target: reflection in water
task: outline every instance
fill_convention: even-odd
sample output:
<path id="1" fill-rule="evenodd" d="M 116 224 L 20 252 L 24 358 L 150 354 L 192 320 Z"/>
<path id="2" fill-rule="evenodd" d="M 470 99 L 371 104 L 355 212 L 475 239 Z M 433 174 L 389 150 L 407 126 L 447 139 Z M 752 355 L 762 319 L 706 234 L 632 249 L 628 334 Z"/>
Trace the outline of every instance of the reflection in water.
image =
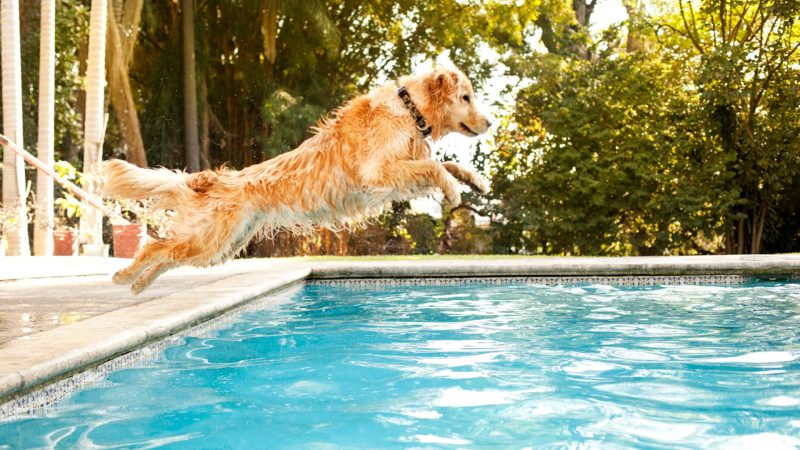
<path id="1" fill-rule="evenodd" d="M 4 314 L 0 314 L 0 334 L 5 334 L 16 337 L 23 336 L 42 331 L 61 325 L 65 325 L 87 318 L 89 315 L 73 312 L 69 312 L 52 314 L 38 314 L 25 312 L 18 315 L 18 319 L 14 320 L 7 320 Z"/>
<path id="2" fill-rule="evenodd" d="M 175 289 L 174 285 L 156 288 L 152 293 L 134 298 L 118 286 L 108 282 L 107 276 L 96 276 L 37 278 L 3 282 L 0 288 L 0 345 L 12 339 L 66 325 L 107 312 L 146 301 L 171 292 Z M 221 275 L 212 275 L 204 282 L 209 282 Z"/>

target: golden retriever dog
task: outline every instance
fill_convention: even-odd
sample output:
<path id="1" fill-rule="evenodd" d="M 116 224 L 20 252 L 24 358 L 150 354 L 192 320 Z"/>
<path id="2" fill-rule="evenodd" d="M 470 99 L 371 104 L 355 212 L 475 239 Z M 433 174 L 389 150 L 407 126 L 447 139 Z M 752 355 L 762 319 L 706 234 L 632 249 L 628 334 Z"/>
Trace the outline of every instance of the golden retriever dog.
<path id="1" fill-rule="evenodd" d="M 150 241 L 137 252 L 131 265 L 114 274 L 113 283 L 132 284 L 131 291 L 136 296 L 167 270 L 183 265 L 203 267 L 221 263 L 236 255 L 258 231 L 303 227 L 313 224 L 331 226 L 354 223 L 379 212 L 393 201 L 406 200 L 440 190 L 454 207 L 461 202 L 458 180 L 483 193 L 488 191 L 487 183 L 480 175 L 453 162 L 432 161 L 427 136 L 435 141 L 452 132 L 473 136 L 486 132 L 492 123 L 477 109 L 472 84 L 461 71 L 441 68 L 421 75 L 407 76 L 351 100 L 318 126 L 314 135 L 294 150 L 239 171 L 225 169 L 192 173 L 162 169 L 142 169 L 120 160 L 108 160 L 103 163 L 104 193 L 109 196 L 138 200 L 151 199 L 157 208 L 169 209 L 174 215 L 167 238 Z"/>

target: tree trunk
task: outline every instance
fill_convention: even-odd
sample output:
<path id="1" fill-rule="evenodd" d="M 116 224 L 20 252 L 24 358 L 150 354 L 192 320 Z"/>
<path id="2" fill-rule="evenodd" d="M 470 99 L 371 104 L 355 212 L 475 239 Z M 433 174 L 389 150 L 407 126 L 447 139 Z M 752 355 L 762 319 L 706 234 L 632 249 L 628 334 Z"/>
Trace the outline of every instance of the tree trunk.
<path id="1" fill-rule="evenodd" d="M 263 47 L 265 56 L 270 65 L 274 65 L 277 54 L 277 47 L 276 42 L 278 27 L 278 5 L 276 0 L 271 0 L 266 3 L 265 9 L 262 13 L 262 20 L 261 29 L 263 36 Z"/>
<path id="2" fill-rule="evenodd" d="M 186 169 L 190 172 L 195 172 L 199 170 L 199 151 L 196 76 L 195 52 L 194 43 L 194 0 L 182 0 L 183 54 L 184 84 L 184 92 L 185 156 Z"/>
<path id="3" fill-rule="evenodd" d="M 85 126 L 84 131 L 84 160 L 83 169 L 87 192 L 96 196 L 99 192 L 99 183 L 101 176 L 102 147 L 104 136 L 104 94 L 105 72 L 106 24 L 108 8 L 106 0 L 92 0 L 90 22 L 89 51 L 86 80 L 86 111 L 84 115 Z M 80 243 L 97 244 L 102 244 L 102 214 L 94 208 L 85 208 L 82 214 L 80 224 L 81 234 Z"/>
<path id="4" fill-rule="evenodd" d="M 50 167 L 54 166 L 54 106 L 55 70 L 55 0 L 41 0 L 39 91 L 38 120 L 38 158 Z M 54 202 L 54 182 L 51 177 L 39 171 L 36 176 L 36 198 L 34 238 L 34 254 L 38 256 L 51 256 L 53 252 Z"/>
<path id="5" fill-rule="evenodd" d="M 17 0 L 0 0 L 0 17 L 2 17 L 0 58 L 2 62 L 2 86 L 3 134 L 23 148 L 23 125 L 22 106 L 19 5 Z M 30 256 L 29 238 L 27 228 L 24 163 L 23 159 L 12 151 L 5 149 L 3 157 L 3 183 L 2 200 L 5 211 L 10 216 L 6 221 L 6 238 L 9 256 Z"/>
<path id="6" fill-rule="evenodd" d="M 626 51 L 629 53 L 637 52 L 642 50 L 644 46 L 644 42 L 641 33 L 637 30 L 632 28 L 640 18 L 641 12 L 641 7 L 638 0 L 627 0 L 622 2 L 629 17 L 627 28 Z"/>
<path id="7" fill-rule="evenodd" d="M 210 135 L 210 106 L 208 102 L 207 84 L 204 76 L 202 77 L 200 83 L 200 97 L 203 102 L 201 143 L 200 154 L 200 161 L 202 170 L 207 170 L 211 168 L 209 161 Z"/>
<path id="8" fill-rule="evenodd" d="M 730 254 L 735 254 L 734 241 L 733 237 L 734 235 L 734 230 L 731 228 L 725 232 L 725 254 L 732 255 Z"/>
<path id="9" fill-rule="evenodd" d="M 78 167 L 81 160 L 80 150 L 77 146 L 82 143 L 80 139 L 73 141 L 67 133 L 63 159 Z M 75 93 L 76 99 L 75 109 L 79 123 L 79 126 L 82 130 L 85 126 L 85 119 L 84 117 L 86 105 L 86 97 L 85 86 L 77 88 Z M 85 81 L 88 58 L 88 39 L 82 39 L 77 52 L 79 71 L 79 78 Z"/>
<path id="10" fill-rule="evenodd" d="M 125 67 L 130 67 L 133 57 L 133 52 L 138 36 L 140 29 L 141 16 L 144 0 L 124 0 L 121 17 L 117 17 L 117 24 L 121 34 L 122 52 L 125 57 L 124 62 Z M 117 2 L 122 2 L 122 0 L 114 0 Z"/>
<path id="11" fill-rule="evenodd" d="M 751 253 L 756 254 L 761 253 L 761 248 L 763 235 L 763 231 L 767 214 L 768 206 L 766 198 L 762 200 L 754 218 L 752 238 L 751 241 Z"/>
<path id="12" fill-rule="evenodd" d="M 125 41 L 135 43 L 135 37 L 138 33 L 138 23 L 133 27 L 123 23 L 118 23 L 113 5 L 109 2 L 109 18 L 107 28 L 109 43 L 107 49 L 109 88 L 111 103 L 120 126 L 123 139 L 127 147 L 127 161 L 141 167 L 147 167 L 147 161 L 137 113 L 130 84 L 128 66 L 131 59 L 126 50 L 132 52 L 133 44 L 125 44 L 122 37 L 127 35 L 126 28 L 135 28 L 136 32 L 132 31 L 133 37 L 129 37 Z M 133 2 L 129 1 L 125 6 L 132 5 L 141 9 L 141 1 Z"/>
<path id="13" fill-rule="evenodd" d="M 738 222 L 737 227 L 737 245 L 736 252 L 739 254 L 745 254 L 745 219 L 741 218 Z"/>
<path id="14" fill-rule="evenodd" d="M 592 0 L 591 3 L 587 3 L 586 0 L 573 0 L 573 9 L 578 26 L 577 28 L 571 27 L 573 34 L 582 31 L 587 32 L 590 22 L 590 18 L 593 11 L 596 0 Z M 570 52 L 584 59 L 592 59 L 591 51 L 585 43 L 576 43 L 569 47 Z"/>
<path id="15" fill-rule="evenodd" d="M 585 0 L 573 0 L 573 8 L 577 22 L 584 28 L 588 27 L 589 18 L 587 14 L 587 5 Z"/>
<path id="16" fill-rule="evenodd" d="M 243 162 L 242 167 L 247 167 L 253 164 L 254 161 L 252 148 L 250 134 L 249 117 L 250 119 L 249 111 L 247 111 L 247 108 L 244 108 L 243 121 L 242 143 L 241 147 L 244 153 L 243 155 Z"/>

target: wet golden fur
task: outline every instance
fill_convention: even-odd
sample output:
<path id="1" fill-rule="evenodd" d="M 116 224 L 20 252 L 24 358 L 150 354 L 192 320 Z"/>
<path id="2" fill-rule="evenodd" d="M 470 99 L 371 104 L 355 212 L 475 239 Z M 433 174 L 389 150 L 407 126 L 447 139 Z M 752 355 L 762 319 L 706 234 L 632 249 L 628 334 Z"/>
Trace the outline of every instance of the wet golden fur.
<path id="1" fill-rule="evenodd" d="M 336 111 L 334 117 L 321 123 L 314 135 L 294 150 L 262 163 L 237 171 L 229 170 L 205 171 L 193 174 L 163 169 L 141 169 L 120 160 L 111 160 L 103 162 L 105 195 L 132 199 L 153 199 L 158 207 L 174 211 L 175 216 L 168 239 L 151 241 L 138 251 L 131 265 L 115 274 L 113 281 L 119 284 L 133 283 L 131 289 L 135 296 L 164 272 L 179 265 L 206 266 L 221 263 L 237 254 L 259 230 L 289 228 L 311 224 L 332 225 L 352 223 L 379 212 L 392 201 L 405 200 L 439 189 L 454 206 L 460 203 L 458 180 L 486 193 L 487 184 L 477 173 L 452 162 L 440 163 L 431 159 L 430 149 L 397 92 L 397 86 L 406 86 L 418 109 L 432 127 L 432 138 L 436 140 L 453 131 L 472 136 L 485 132 L 491 123 L 475 107 L 473 88 L 468 79 L 458 70 L 439 69 L 422 75 L 405 77 L 352 100 Z"/>

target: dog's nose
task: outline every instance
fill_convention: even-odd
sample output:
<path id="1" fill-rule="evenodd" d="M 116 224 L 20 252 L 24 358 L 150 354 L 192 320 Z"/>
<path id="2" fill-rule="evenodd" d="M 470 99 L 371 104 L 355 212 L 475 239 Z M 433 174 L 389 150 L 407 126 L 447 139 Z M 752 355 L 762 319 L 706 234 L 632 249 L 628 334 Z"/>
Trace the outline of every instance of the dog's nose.
<path id="1" fill-rule="evenodd" d="M 486 125 L 487 129 L 491 127 L 492 123 L 491 121 L 487 119 L 486 121 Z"/>

